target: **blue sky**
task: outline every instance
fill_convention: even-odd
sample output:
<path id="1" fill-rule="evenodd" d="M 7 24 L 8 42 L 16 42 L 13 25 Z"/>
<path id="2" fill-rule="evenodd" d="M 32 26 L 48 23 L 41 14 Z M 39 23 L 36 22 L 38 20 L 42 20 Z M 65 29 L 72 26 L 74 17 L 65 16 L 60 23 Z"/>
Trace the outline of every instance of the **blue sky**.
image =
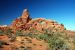
<path id="1" fill-rule="evenodd" d="M 21 16 L 23 10 L 26 8 L 29 10 L 31 17 L 32 18 L 42 18 L 51 19 L 57 21 L 59 23 L 63 23 L 68 30 L 75 30 L 75 1 L 73 0 L 0 0 L 0 25 L 6 25 L 7 23 L 7 25 L 11 24 L 14 19 L 16 19 L 16 18 Z"/>

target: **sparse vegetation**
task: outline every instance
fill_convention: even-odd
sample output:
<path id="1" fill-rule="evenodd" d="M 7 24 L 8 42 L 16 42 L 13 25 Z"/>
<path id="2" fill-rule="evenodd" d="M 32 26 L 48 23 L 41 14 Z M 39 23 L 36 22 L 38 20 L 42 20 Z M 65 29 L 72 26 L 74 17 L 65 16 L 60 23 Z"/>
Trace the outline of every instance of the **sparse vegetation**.
<path id="1" fill-rule="evenodd" d="M 21 30 L 17 30 L 16 32 L 16 36 L 23 36 L 23 34 Z"/>
<path id="2" fill-rule="evenodd" d="M 63 50 L 70 50 L 70 46 L 68 45 L 69 43 L 69 37 L 65 34 L 67 33 L 61 32 L 53 32 L 46 29 L 44 33 L 38 34 L 32 33 L 34 32 L 24 33 L 20 32 L 22 31 L 17 32 L 18 36 L 23 36 L 27 37 L 36 38 L 38 40 L 44 40 L 47 44 L 48 42 L 48 45 L 49 49 L 54 50 L 60 49 Z M 28 40 L 31 44 L 31 40 L 27 39 L 27 42 Z M 37 33 L 37 32 L 36 31 L 36 33 Z M 33 43 L 33 45 L 34 45 L 34 44 Z"/>
<path id="3" fill-rule="evenodd" d="M 4 33 L 4 31 L 2 30 L 0 30 L 0 35 L 3 35 Z"/>
<path id="4" fill-rule="evenodd" d="M 42 33 L 41 34 L 36 34 L 30 31 L 30 32 L 27 33 L 24 33 L 21 31 L 19 30 L 16 32 L 16 35 L 13 37 L 14 34 L 13 35 L 11 35 L 12 38 L 11 38 L 12 40 L 11 41 L 12 41 L 17 38 L 16 37 L 18 37 L 18 36 L 23 36 L 24 37 L 36 38 L 37 40 L 44 40 L 45 42 L 48 43 L 48 48 L 49 48 L 48 50 L 51 49 L 51 50 L 58 50 L 58 49 L 61 49 L 61 50 L 70 50 L 70 46 L 68 45 L 69 44 L 69 37 L 66 35 L 66 33 L 63 32 L 53 32 L 46 29 L 45 29 L 45 31 Z M 32 43 L 31 39 L 25 38 L 29 43 Z M 24 47 L 21 47 L 22 49 L 24 49 L 24 50 L 28 50 L 29 48 L 24 48 Z M 33 44 L 34 46 L 36 46 L 36 44 Z M 2 44 L 0 44 L 1 46 Z M 10 31 L 7 31 L 10 32 Z M 37 33 L 37 32 L 36 33 Z M 40 32 L 39 32 L 40 33 Z M 14 38 L 15 37 L 15 38 Z M 22 43 L 23 44 L 23 43 Z"/>

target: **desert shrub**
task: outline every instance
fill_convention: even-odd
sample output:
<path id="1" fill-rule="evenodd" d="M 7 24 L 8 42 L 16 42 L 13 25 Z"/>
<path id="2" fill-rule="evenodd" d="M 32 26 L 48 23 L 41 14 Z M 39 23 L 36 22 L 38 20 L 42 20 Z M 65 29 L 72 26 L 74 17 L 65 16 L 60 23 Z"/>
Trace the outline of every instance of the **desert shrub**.
<path id="1" fill-rule="evenodd" d="M 62 24 L 61 22 L 61 26 L 64 26 L 63 22 Z"/>
<path id="2" fill-rule="evenodd" d="M 10 41 L 10 42 L 14 42 L 16 39 L 16 35 L 12 34 L 10 38 L 11 38 Z"/>
<path id="3" fill-rule="evenodd" d="M 1 40 L 0 42 L 0 46 L 2 46 L 3 42 Z"/>
<path id="4" fill-rule="evenodd" d="M 6 32 L 9 33 L 13 33 L 12 29 L 7 29 Z"/>
<path id="5" fill-rule="evenodd" d="M 21 30 L 17 30 L 16 32 L 16 36 L 24 36 L 22 31 Z"/>
<path id="6" fill-rule="evenodd" d="M 75 45 L 75 36 L 71 36 L 70 38 L 71 38 L 73 44 Z"/>
<path id="7" fill-rule="evenodd" d="M 4 31 L 0 30 L 0 35 L 3 35 L 4 33 Z"/>
<path id="8" fill-rule="evenodd" d="M 52 50 L 61 49 L 62 50 L 67 48 L 63 46 L 67 45 L 64 40 L 62 40 L 56 37 L 53 37 L 49 39 L 48 42 L 49 46 Z"/>
<path id="9" fill-rule="evenodd" d="M 36 38 L 40 40 L 44 40 L 47 44 L 48 42 L 49 49 L 54 50 L 59 49 L 64 50 L 69 49 L 69 47 L 66 42 L 66 39 L 68 41 L 67 37 L 65 33 L 58 32 L 54 32 L 56 33 L 50 31 L 49 33 L 46 29 L 46 32 L 41 34 L 35 35 L 35 39 Z M 50 32 L 51 32 L 51 33 L 50 34 Z M 67 46 L 67 47 L 66 48 L 66 46 Z"/>
<path id="10" fill-rule="evenodd" d="M 10 38 L 11 37 L 13 32 L 12 29 L 8 29 L 4 31 L 4 34 L 8 36 Z"/>
<path id="11" fill-rule="evenodd" d="M 44 29 L 44 32 L 40 34 L 35 34 L 35 33 L 31 31 L 27 33 L 24 33 L 21 31 L 20 30 L 16 32 L 16 35 L 19 36 L 25 36 L 38 39 L 39 40 L 44 40 L 47 44 L 48 42 L 48 46 L 49 50 L 51 49 L 52 50 L 59 50 L 57 49 L 66 50 L 70 50 L 70 46 L 67 44 L 71 44 L 69 42 L 69 38 L 66 33 L 62 32 L 54 32 L 50 30 Z M 29 48 L 25 48 L 25 50 L 27 49 Z M 30 42 L 32 41 L 30 40 L 29 40 Z M 38 33 L 40 33 L 39 31 Z M 37 33 L 37 32 L 36 31 L 36 33 Z"/>
<path id="12" fill-rule="evenodd" d="M 34 35 L 36 39 L 41 40 L 46 40 L 48 37 L 48 35 L 44 34 L 40 34 L 38 35 Z"/>
<path id="13" fill-rule="evenodd" d="M 18 34 L 22 34 L 24 37 L 25 36 L 32 37 L 30 38 L 35 38 L 39 40 L 44 40 L 47 44 L 48 42 L 48 45 L 49 49 L 54 50 L 59 49 L 64 50 L 68 50 L 66 49 L 71 50 L 68 48 L 71 48 L 67 45 L 66 41 L 68 41 L 69 40 L 66 34 L 67 33 L 61 32 L 53 32 L 46 29 L 44 33 L 38 34 L 34 34 L 33 32 L 25 33 L 23 34 L 21 33 L 23 32 L 18 32 Z M 37 33 L 37 32 L 36 31 L 36 33 Z"/>
<path id="14" fill-rule="evenodd" d="M 66 30 L 66 28 L 63 29 Z"/>
<path id="15" fill-rule="evenodd" d="M 34 35 L 31 33 L 26 33 L 25 36 L 32 37 Z"/>

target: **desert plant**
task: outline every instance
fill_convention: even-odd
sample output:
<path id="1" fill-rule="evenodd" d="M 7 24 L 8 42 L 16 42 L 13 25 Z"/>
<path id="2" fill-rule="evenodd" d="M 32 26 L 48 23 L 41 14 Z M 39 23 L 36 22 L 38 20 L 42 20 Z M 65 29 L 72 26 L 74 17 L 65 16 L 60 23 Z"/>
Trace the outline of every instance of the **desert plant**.
<path id="1" fill-rule="evenodd" d="M 21 30 L 17 30 L 16 32 L 16 36 L 24 36 L 22 31 Z"/>
<path id="2" fill-rule="evenodd" d="M 0 35 L 3 35 L 4 33 L 4 31 L 2 30 L 0 30 Z"/>
<path id="3" fill-rule="evenodd" d="M 10 38 L 11 37 L 13 32 L 12 29 L 8 29 L 4 31 L 4 34 L 8 36 Z"/>
<path id="4" fill-rule="evenodd" d="M 25 36 L 25 37 L 31 37 L 31 38 L 35 38 L 39 40 L 44 40 L 46 43 L 48 43 L 48 47 L 49 47 L 49 49 L 51 49 L 51 50 L 57 50 L 57 49 L 66 50 L 68 49 L 68 50 L 71 50 L 69 49 L 71 47 L 68 45 L 69 42 L 68 41 L 69 40 L 69 37 L 66 35 L 66 33 L 63 32 L 54 32 L 50 30 L 44 29 L 44 32 L 40 34 L 35 34 L 34 32 L 31 31 L 27 33 L 24 33 L 23 32 L 19 30 L 16 33 L 17 36 Z M 31 40 L 27 40 L 31 42 Z M 26 47 L 25 49 L 27 49 Z M 37 32 L 36 33 L 37 33 Z M 39 32 L 40 33 L 40 32 Z M 66 41 L 67 41 L 67 42 Z M 67 43 L 68 42 L 68 43 Z"/>
<path id="5" fill-rule="evenodd" d="M 10 38 L 11 38 L 10 41 L 13 42 L 16 40 L 16 35 L 12 34 Z"/>
<path id="6" fill-rule="evenodd" d="M 69 48 L 70 47 L 66 44 L 65 40 L 68 40 L 66 34 L 64 33 L 59 32 L 55 32 L 55 33 L 50 31 L 49 33 L 47 29 L 46 32 L 41 34 L 36 35 L 38 36 L 35 35 L 35 38 L 39 39 L 40 41 L 40 39 L 45 41 L 45 42 L 49 44 L 50 45 L 48 45 L 50 49 L 51 47 L 51 50 L 61 49 L 62 50 L 66 50 L 66 48 L 69 49 Z M 68 46 L 68 47 L 64 47 L 67 46 Z"/>

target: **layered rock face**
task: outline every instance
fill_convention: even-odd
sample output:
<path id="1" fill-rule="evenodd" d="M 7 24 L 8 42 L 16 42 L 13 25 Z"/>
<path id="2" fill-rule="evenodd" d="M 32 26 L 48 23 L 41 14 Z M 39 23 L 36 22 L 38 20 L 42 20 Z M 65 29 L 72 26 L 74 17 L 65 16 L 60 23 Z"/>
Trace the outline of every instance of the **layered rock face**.
<path id="1" fill-rule="evenodd" d="M 27 9 L 26 8 L 23 12 L 22 16 L 13 21 L 12 25 L 10 25 L 12 29 L 16 30 L 20 28 L 22 25 L 26 25 L 31 19 Z"/>
<path id="2" fill-rule="evenodd" d="M 11 26 L 12 29 L 17 30 L 17 29 L 24 30 L 28 30 L 32 28 L 36 29 L 40 31 L 43 31 L 43 29 L 50 29 L 48 30 L 53 29 L 54 29 L 54 31 L 60 30 L 58 31 L 63 30 L 64 30 L 64 25 L 59 24 L 56 22 L 52 20 L 46 20 L 42 18 L 35 19 L 31 19 L 29 13 L 27 9 L 26 8 L 23 12 L 22 16 L 13 21 L 12 25 Z"/>

